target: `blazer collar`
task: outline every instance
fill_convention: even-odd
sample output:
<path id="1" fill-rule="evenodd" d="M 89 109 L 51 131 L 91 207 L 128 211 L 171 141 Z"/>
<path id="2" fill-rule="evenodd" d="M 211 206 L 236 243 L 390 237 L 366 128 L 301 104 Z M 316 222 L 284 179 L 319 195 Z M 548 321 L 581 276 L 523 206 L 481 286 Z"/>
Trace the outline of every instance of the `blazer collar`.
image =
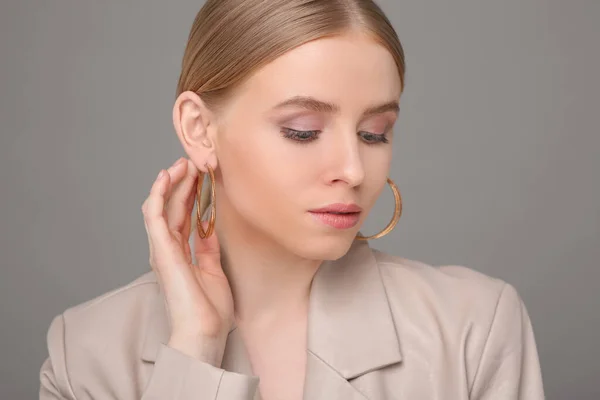
<path id="1" fill-rule="evenodd" d="M 376 260 L 368 242 L 355 240 L 347 254 L 336 261 L 327 261 L 322 264 L 314 278 L 311 290 L 308 325 L 308 351 L 335 370 L 346 379 L 354 378 L 366 372 L 384 367 L 399 362 L 402 358 L 398 338 L 386 293 Z"/>
<path id="2" fill-rule="evenodd" d="M 371 371 L 400 362 L 402 358 L 400 346 L 385 289 L 374 254 L 367 241 L 355 240 L 348 252 L 339 260 L 323 262 L 312 281 L 309 303 L 308 328 L 308 360 L 305 393 L 322 392 L 326 381 L 325 376 L 330 376 L 330 381 L 338 392 L 341 386 L 334 384 L 340 380 L 346 381 Z M 164 298 L 160 289 L 151 308 L 152 313 L 142 348 L 142 359 L 154 363 L 160 343 L 167 343 L 170 330 Z M 235 372 L 252 374 L 243 343 L 234 326 L 229 334 L 223 364 L 224 368 Z"/>

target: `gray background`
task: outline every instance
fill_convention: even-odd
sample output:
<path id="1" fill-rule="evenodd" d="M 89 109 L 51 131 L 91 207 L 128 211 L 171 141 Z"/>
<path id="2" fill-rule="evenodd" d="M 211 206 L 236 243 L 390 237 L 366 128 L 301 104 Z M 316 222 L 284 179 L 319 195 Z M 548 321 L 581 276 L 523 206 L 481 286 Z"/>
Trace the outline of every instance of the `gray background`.
<path id="1" fill-rule="evenodd" d="M 600 353 L 598 342 L 600 319 L 600 183 L 600 138 L 598 117 L 600 113 L 600 0 L 479 0 L 390 0 L 381 2 L 400 35 L 407 57 L 407 83 L 396 133 L 392 176 L 403 194 L 404 213 L 395 231 L 371 245 L 392 253 L 434 264 L 462 264 L 508 281 L 518 289 L 530 312 L 537 340 L 548 399 L 599 399 Z M 140 208 L 159 169 L 167 167 L 183 153 L 172 126 L 171 111 L 181 58 L 191 23 L 202 1 L 56 1 L 12 0 L 0 4 L 0 175 L 1 181 L 0 234 L 1 273 L 0 278 L 0 399 L 37 398 L 39 368 L 46 355 L 45 334 L 52 317 L 66 308 L 124 284 L 147 271 L 148 248 Z M 387 189 L 362 232 L 374 233 L 386 224 L 392 213 L 392 193 Z"/>

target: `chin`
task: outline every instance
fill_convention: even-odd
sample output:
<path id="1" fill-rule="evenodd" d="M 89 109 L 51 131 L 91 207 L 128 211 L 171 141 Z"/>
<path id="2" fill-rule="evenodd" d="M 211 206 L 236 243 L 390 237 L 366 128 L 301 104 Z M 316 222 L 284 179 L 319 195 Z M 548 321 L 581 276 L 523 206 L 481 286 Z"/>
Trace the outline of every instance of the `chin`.
<path id="1" fill-rule="evenodd" d="M 348 251 L 353 243 L 356 233 L 352 232 L 353 233 L 342 233 L 327 235 L 316 235 L 307 240 L 303 241 L 302 247 L 298 249 L 298 254 L 307 259 L 316 260 L 336 260 L 344 256 Z"/>

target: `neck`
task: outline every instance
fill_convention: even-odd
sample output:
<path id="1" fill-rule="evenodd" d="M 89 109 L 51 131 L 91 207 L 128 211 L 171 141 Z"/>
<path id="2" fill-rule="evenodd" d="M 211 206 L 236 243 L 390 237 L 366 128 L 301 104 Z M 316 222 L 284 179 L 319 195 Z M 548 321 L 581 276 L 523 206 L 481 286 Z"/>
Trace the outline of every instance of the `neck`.
<path id="1" fill-rule="evenodd" d="M 282 247 L 273 239 L 259 233 L 257 229 L 241 222 L 241 218 L 235 216 L 232 210 L 223 210 L 217 217 L 215 232 L 218 237 L 221 250 L 221 263 L 231 286 L 234 302 L 235 317 L 237 325 L 252 326 L 265 326 L 281 322 L 286 318 L 292 318 L 307 311 L 312 280 L 322 262 L 321 260 L 308 260 L 291 253 Z"/>

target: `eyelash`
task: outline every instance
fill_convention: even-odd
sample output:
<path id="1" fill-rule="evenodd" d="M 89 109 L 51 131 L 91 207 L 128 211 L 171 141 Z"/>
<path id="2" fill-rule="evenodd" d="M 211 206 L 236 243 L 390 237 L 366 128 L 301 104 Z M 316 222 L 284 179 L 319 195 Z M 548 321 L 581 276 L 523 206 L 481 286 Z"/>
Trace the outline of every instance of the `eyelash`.
<path id="1" fill-rule="evenodd" d="M 300 131 L 288 128 L 282 128 L 282 132 L 283 137 L 293 140 L 299 143 L 308 143 L 313 141 L 317 139 L 320 132 L 315 130 L 311 131 Z M 366 144 L 375 145 L 381 143 L 387 143 L 389 142 L 385 134 L 375 134 L 367 132 L 361 131 L 364 135 L 360 135 L 364 138 L 367 138 Z"/>

